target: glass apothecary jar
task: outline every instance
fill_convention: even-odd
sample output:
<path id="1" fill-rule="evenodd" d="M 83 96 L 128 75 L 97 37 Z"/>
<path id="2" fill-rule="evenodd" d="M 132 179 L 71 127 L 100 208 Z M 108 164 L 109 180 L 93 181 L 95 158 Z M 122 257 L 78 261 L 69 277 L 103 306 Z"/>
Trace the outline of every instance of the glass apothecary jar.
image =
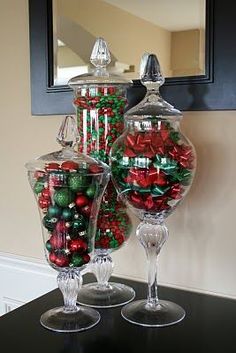
<path id="1" fill-rule="evenodd" d="M 109 154 L 112 144 L 122 133 L 124 129 L 124 120 L 123 116 L 127 101 L 126 96 L 127 90 L 131 82 L 120 76 L 110 74 L 106 66 L 112 61 L 110 55 L 105 39 L 98 38 L 92 51 L 90 61 L 96 67 L 90 74 L 80 75 L 73 78 L 68 82 L 69 86 L 74 89 L 74 97 L 73 104 L 75 108 L 79 135 L 80 139 L 79 144 L 79 151 L 105 163 L 109 165 Z M 108 282 L 113 270 L 113 263 L 110 253 L 117 250 L 128 240 L 131 233 L 132 227 L 132 223 L 125 206 L 123 202 L 117 199 L 117 193 L 111 181 L 104 194 L 99 214 L 97 230 L 95 240 L 95 251 L 96 255 L 93 260 L 93 265 L 91 268 L 97 279 L 97 283 L 85 285 L 80 292 L 78 298 L 79 302 L 90 306 L 101 307 L 108 307 L 120 305 L 128 302 L 133 299 L 135 294 L 132 288 L 119 283 Z"/>
<path id="2" fill-rule="evenodd" d="M 29 180 L 38 206 L 41 222 L 44 248 L 46 258 L 50 266 L 58 272 L 57 281 L 64 298 L 64 306 L 51 309 L 41 315 L 40 322 L 44 327 L 57 332 L 76 332 L 90 328 L 99 322 L 100 316 L 98 312 L 91 308 L 76 305 L 77 296 L 82 284 L 82 271 L 89 265 L 94 253 L 94 242 L 96 230 L 97 217 L 102 196 L 110 177 L 110 171 L 107 165 L 89 157 L 78 153 L 74 150 L 77 133 L 76 121 L 68 115 L 63 121 L 59 132 L 58 140 L 63 147 L 60 151 L 53 152 L 30 161 L 26 165 Z"/>
<path id="3" fill-rule="evenodd" d="M 157 293 L 157 257 L 168 236 L 168 229 L 164 223 L 166 218 L 173 212 L 189 191 L 195 173 L 196 157 L 194 147 L 180 129 L 181 112 L 165 101 L 160 95 L 159 88 L 164 82 L 156 55 L 148 55 L 147 63 L 141 81 L 147 89 L 146 95 L 140 103 L 126 112 L 125 117 L 127 127 L 123 134 L 114 142 L 111 152 L 111 161 L 112 177 L 119 195 L 133 212 L 141 220 L 135 232 L 146 253 L 149 267 L 148 274 L 148 300 L 133 301 L 122 308 L 122 314 L 124 318 L 133 323 L 152 327 L 169 325 L 178 322 L 184 318 L 186 312 L 179 305 L 165 300 L 159 300 Z"/>

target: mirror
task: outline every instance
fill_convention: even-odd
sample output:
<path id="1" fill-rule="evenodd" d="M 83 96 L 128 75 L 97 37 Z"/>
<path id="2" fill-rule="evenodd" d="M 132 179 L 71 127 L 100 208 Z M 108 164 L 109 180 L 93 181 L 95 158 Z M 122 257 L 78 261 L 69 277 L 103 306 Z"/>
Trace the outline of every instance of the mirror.
<path id="1" fill-rule="evenodd" d="M 161 93 L 166 100 L 182 111 L 189 110 L 217 110 L 236 109 L 236 93 L 235 82 L 236 70 L 235 66 L 236 48 L 234 44 L 234 33 L 236 33 L 236 23 L 235 19 L 236 5 L 236 1 L 209 0 L 205 0 L 206 7 L 205 14 L 205 73 L 197 76 L 167 77 L 164 84 L 161 88 Z M 33 115 L 66 114 L 74 114 L 74 109 L 72 105 L 73 95 L 72 90 L 66 85 L 54 85 L 54 76 L 53 29 L 53 12 L 52 0 L 29 0 L 29 23 L 30 45 L 30 68 L 31 90 L 31 109 Z M 131 106 L 138 103 L 145 94 L 145 90 L 138 79 L 133 80 L 133 86 L 128 93 L 128 98 Z M 172 0 L 163 1 L 170 4 L 177 2 Z M 135 4 L 141 3 L 145 1 L 135 0 Z M 188 48 L 184 48 L 184 52 L 188 54 Z M 127 1 L 118 0 L 121 3 L 126 3 Z M 171 6 L 169 13 L 174 12 Z M 85 46 L 84 42 L 80 45 Z"/>
<path id="2" fill-rule="evenodd" d="M 129 79 L 138 79 L 140 75 L 140 59 L 144 53 L 155 53 L 158 57 L 165 77 L 174 77 L 197 76 L 205 74 L 205 18 L 206 0 L 149 0 L 143 1 L 123 0 L 53 0 L 53 9 L 54 85 L 61 85 L 66 84 L 70 78 L 91 71 L 90 58 L 91 51 L 97 37 L 103 37 L 108 43 L 112 59 L 109 69 L 112 73 L 121 74 Z"/>

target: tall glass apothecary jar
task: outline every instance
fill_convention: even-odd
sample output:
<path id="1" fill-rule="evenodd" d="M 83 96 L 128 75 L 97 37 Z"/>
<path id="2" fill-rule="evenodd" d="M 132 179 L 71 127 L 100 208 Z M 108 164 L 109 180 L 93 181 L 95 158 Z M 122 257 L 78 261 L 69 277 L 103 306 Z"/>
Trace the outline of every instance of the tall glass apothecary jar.
<path id="1" fill-rule="evenodd" d="M 160 86 L 165 82 L 161 73 L 159 63 L 156 56 L 152 54 L 148 58 L 141 81 L 147 89 L 146 95 L 140 103 L 126 112 L 125 117 L 127 125 L 125 131 L 113 144 L 111 152 L 111 162 L 112 178 L 120 196 L 140 221 L 136 231 L 136 236 L 145 250 L 148 264 L 148 288 L 147 299 L 133 301 L 122 308 L 122 315 L 127 321 L 141 326 L 158 327 L 165 326 L 177 323 L 185 317 L 185 310 L 177 304 L 166 300 L 160 300 L 158 296 L 157 275 L 157 261 L 158 255 L 168 236 L 168 230 L 165 224 L 166 218 L 174 212 L 176 208 L 185 197 L 191 186 L 195 172 L 196 162 L 196 156 L 194 147 L 188 139 L 180 130 L 180 122 L 182 115 L 180 111 L 176 109 L 162 98 L 159 91 Z"/>
<path id="2" fill-rule="evenodd" d="M 77 76 L 71 79 L 68 83 L 74 92 L 74 97 L 73 104 L 75 108 L 79 135 L 80 139 L 79 144 L 79 151 L 105 163 L 109 165 L 109 154 L 112 144 L 122 133 L 124 129 L 124 121 L 123 116 L 127 101 L 126 96 L 127 89 L 132 83 L 121 76 L 110 74 L 107 69 L 107 65 L 111 62 L 110 54 L 106 43 L 104 39 L 98 38 L 95 43 L 90 59 L 95 68 L 91 73 Z M 117 193 L 111 181 L 108 185 L 103 197 L 98 218 L 97 230 L 95 240 L 95 254 L 90 269 L 96 276 L 97 282 L 86 285 L 81 289 L 78 298 L 78 302 L 87 305 L 97 307 L 108 307 L 121 305 L 130 301 L 134 298 L 135 294 L 133 289 L 120 283 L 108 282 L 113 270 L 113 263 L 110 253 L 121 248 L 129 238 L 131 232 L 132 226 L 131 220 L 127 213 L 127 209 L 122 201 L 117 200 Z"/>

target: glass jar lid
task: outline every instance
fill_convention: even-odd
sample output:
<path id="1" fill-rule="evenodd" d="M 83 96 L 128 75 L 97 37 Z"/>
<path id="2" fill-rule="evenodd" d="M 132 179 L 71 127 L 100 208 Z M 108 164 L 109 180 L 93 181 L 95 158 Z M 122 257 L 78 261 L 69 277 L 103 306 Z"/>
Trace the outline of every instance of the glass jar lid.
<path id="1" fill-rule="evenodd" d="M 141 83 L 146 87 L 147 91 L 145 96 L 142 101 L 135 106 L 128 110 L 125 115 L 126 120 L 143 120 L 148 119 L 159 118 L 165 120 L 169 119 L 174 120 L 180 120 L 182 116 L 181 112 L 166 101 L 163 98 L 160 94 L 159 89 L 164 83 L 165 80 L 162 74 L 159 62 L 155 54 L 149 54 L 146 60 L 146 64 L 142 72 L 141 79 Z"/>
<path id="2" fill-rule="evenodd" d="M 62 171 L 65 172 L 69 172 L 86 173 L 86 175 L 93 174 L 97 174 L 110 173 L 109 167 L 105 164 L 88 156 L 81 153 L 78 153 L 75 149 L 78 139 L 78 133 L 76 124 L 75 119 L 71 116 L 66 116 L 63 120 L 61 125 L 59 131 L 57 138 L 57 142 L 62 146 L 62 149 L 41 156 L 26 163 L 26 167 L 28 171 L 43 172 L 53 172 L 58 173 Z"/>
<path id="3" fill-rule="evenodd" d="M 74 77 L 69 80 L 68 85 L 72 88 L 83 85 L 98 84 L 112 84 L 130 86 L 132 81 L 126 79 L 121 76 L 108 73 L 107 66 L 111 63 L 111 58 L 109 50 L 106 41 L 102 38 L 98 37 L 96 41 L 92 50 L 90 58 L 90 62 L 94 65 L 95 69 L 90 73 L 79 75 Z"/>

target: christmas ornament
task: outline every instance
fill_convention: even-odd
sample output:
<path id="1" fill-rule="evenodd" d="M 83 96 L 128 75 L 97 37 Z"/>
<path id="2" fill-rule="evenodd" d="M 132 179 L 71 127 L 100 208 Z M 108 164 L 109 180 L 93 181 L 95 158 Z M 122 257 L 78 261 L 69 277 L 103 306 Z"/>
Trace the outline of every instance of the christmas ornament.
<path id="1" fill-rule="evenodd" d="M 86 251 L 88 247 L 86 242 L 84 240 L 80 239 L 73 239 L 75 240 L 71 240 L 68 244 L 68 248 L 70 251 L 71 252 L 76 252 L 80 254 L 84 254 Z"/>
<path id="2" fill-rule="evenodd" d="M 70 188 L 73 192 L 77 192 L 84 191 L 89 185 L 90 184 L 89 177 L 87 176 L 82 175 L 78 173 L 77 173 L 69 176 L 68 180 L 68 184 Z"/>
<path id="3" fill-rule="evenodd" d="M 50 205 L 48 209 L 48 214 L 47 212 L 48 217 L 53 217 L 57 218 L 60 217 L 62 210 L 60 207 L 54 204 L 55 205 Z"/>
<path id="4" fill-rule="evenodd" d="M 60 189 L 55 191 L 53 198 L 57 206 L 64 207 L 68 206 L 74 199 L 74 195 L 72 191 L 70 189 L 66 188 L 62 188 Z"/>
<path id="5" fill-rule="evenodd" d="M 61 217 L 63 220 L 68 221 L 72 219 L 74 215 L 74 211 L 71 208 L 67 207 L 69 208 L 65 208 L 62 210 Z"/>
<path id="6" fill-rule="evenodd" d="M 44 180 L 40 177 L 39 177 L 37 182 L 35 183 L 34 188 L 34 192 L 37 194 L 41 193 L 44 188 Z"/>
<path id="7" fill-rule="evenodd" d="M 89 200 L 86 196 L 82 194 L 83 195 L 78 195 L 75 200 L 75 203 L 77 207 L 81 208 L 89 204 Z"/>

